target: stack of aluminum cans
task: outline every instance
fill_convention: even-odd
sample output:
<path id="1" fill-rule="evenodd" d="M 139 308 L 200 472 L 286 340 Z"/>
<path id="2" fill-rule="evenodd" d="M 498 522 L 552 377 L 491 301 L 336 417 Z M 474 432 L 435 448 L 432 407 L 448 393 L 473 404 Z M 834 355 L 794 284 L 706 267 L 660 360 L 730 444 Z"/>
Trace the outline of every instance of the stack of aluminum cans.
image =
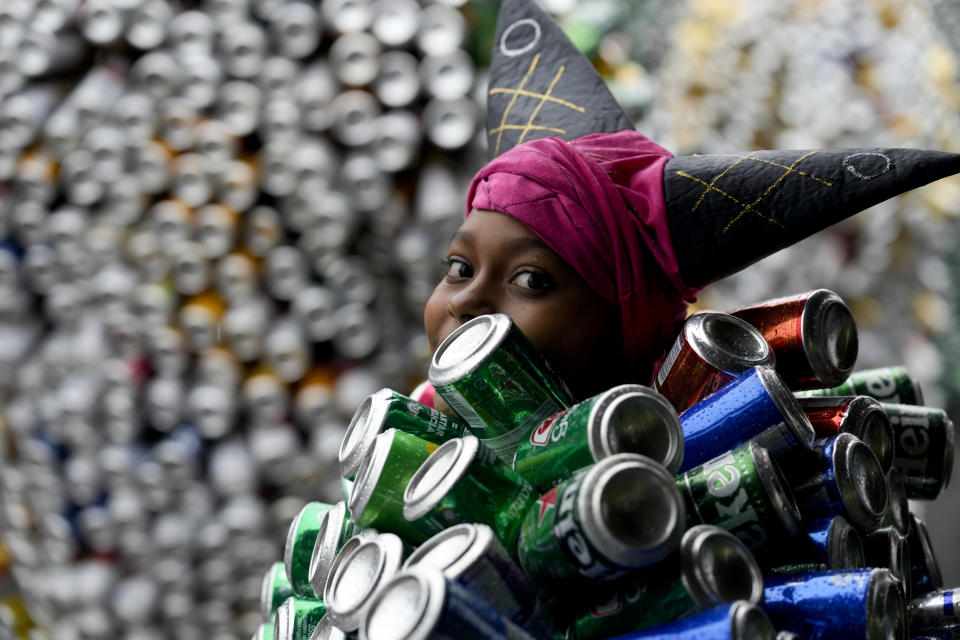
<path id="1" fill-rule="evenodd" d="M 309 503 L 289 526 L 283 563 L 277 561 L 263 577 L 261 633 L 281 638 L 359 636 L 364 639 L 447 637 L 470 638 L 787 638 L 895 640 L 960 633 L 960 617 L 952 605 L 956 589 L 945 589 L 924 521 L 909 511 L 908 500 L 934 500 L 949 483 L 954 451 L 954 426 L 943 410 L 926 406 L 918 382 L 902 367 L 854 371 L 860 340 L 848 305 L 832 291 L 821 289 L 725 312 L 699 312 L 689 317 L 651 386 L 625 384 L 578 402 L 507 315 L 479 316 L 456 329 L 433 354 L 428 377 L 434 392 L 451 409 L 450 416 L 388 388 L 370 395 L 358 406 L 339 450 L 346 495 L 335 504 Z"/>
<path id="2" fill-rule="evenodd" d="M 430 359 L 420 327 L 422 305 L 437 278 L 439 250 L 462 214 L 462 191 L 471 171 L 480 112 L 472 95 L 478 76 L 466 51 L 468 24 L 457 3 L 402 0 L 200 0 L 2 0 L 0 7 L 0 450 L 0 539 L 10 548 L 15 588 L 22 592 L 37 632 L 56 638 L 246 638 L 260 624 L 259 588 L 263 565 L 277 555 L 288 520 L 313 498 L 335 499 L 341 493 L 336 453 L 347 420 L 364 397 L 384 386 L 410 389 Z"/>

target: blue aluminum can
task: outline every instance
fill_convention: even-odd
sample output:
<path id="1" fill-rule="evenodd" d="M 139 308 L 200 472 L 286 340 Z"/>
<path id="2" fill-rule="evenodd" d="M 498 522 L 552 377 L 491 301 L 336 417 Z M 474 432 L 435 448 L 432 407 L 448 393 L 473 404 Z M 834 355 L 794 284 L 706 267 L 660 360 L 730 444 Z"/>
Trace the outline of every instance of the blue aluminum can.
<path id="1" fill-rule="evenodd" d="M 911 564 L 910 574 L 912 594 L 916 597 L 942 588 L 944 583 L 938 562 L 934 553 L 933 548 L 925 522 L 911 513 L 910 518 L 910 532 L 907 537 L 907 543 Z"/>
<path id="2" fill-rule="evenodd" d="M 794 458 L 784 469 L 790 482 L 803 519 L 814 519 L 842 515 L 852 524 L 862 531 L 869 532 L 878 528 L 883 520 L 887 499 L 886 479 L 876 455 L 865 443 L 849 433 L 842 433 L 835 436 L 817 441 L 810 454 Z"/>
<path id="3" fill-rule="evenodd" d="M 741 600 L 728 604 L 723 604 L 652 628 L 617 636 L 614 640 L 774 640 L 777 633 L 769 618 L 760 607 L 745 600 Z"/>
<path id="4" fill-rule="evenodd" d="M 905 640 L 907 636 L 906 604 L 899 582 L 888 569 L 874 568 L 843 572 L 824 572 L 795 576 L 767 576 L 762 607 L 776 627 L 794 632 L 808 640 L 850 640 L 855 637 L 870 640 Z"/>
<path id="5" fill-rule="evenodd" d="M 678 471 L 682 473 L 732 449 L 753 438 L 777 458 L 797 448 L 810 449 L 814 439 L 814 429 L 791 392 L 771 367 L 755 367 L 732 380 L 713 394 L 693 405 L 679 416 L 685 441 L 684 458 Z"/>
<path id="6" fill-rule="evenodd" d="M 960 636 L 960 588 L 953 588 L 931 592 L 911 602 L 908 607 L 908 613 L 909 627 L 912 638 L 919 636 L 938 638 L 954 638 Z"/>
<path id="7" fill-rule="evenodd" d="M 778 563 L 772 555 L 762 559 L 765 566 L 765 574 L 792 575 L 817 571 L 834 571 L 860 569 L 866 566 L 862 538 L 855 528 L 841 515 L 802 522 L 804 533 L 793 540 L 797 543 L 791 546 L 790 564 L 784 564 L 782 555 L 778 556 Z"/>

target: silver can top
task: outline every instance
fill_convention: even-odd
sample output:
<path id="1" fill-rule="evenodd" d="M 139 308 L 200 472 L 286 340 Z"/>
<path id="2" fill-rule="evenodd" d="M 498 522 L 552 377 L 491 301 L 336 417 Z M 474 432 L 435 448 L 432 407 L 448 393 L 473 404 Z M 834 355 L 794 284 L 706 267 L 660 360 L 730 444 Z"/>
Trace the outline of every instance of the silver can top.
<path id="1" fill-rule="evenodd" d="M 774 366 L 774 355 L 768 344 L 758 330 L 745 321 L 727 314 L 706 311 L 693 314 L 685 322 L 683 330 L 687 342 L 694 351 L 711 366 L 731 374 L 743 373 L 755 366 Z"/>
<path id="2" fill-rule="evenodd" d="M 384 388 L 365 398 L 352 417 L 339 449 L 338 457 L 341 467 L 341 475 L 347 478 L 352 477 L 356 474 L 364 457 L 370 452 L 376 437 L 383 429 L 386 416 L 386 406 L 393 394 L 392 389 Z"/>
<path id="3" fill-rule="evenodd" d="M 512 322 L 506 314 L 491 314 L 476 317 L 459 327 L 446 338 L 437 349 L 431 361 L 428 376 L 431 384 L 438 387 L 450 384 L 462 378 L 476 369 L 498 348 L 510 330 Z"/>
<path id="4" fill-rule="evenodd" d="M 840 384 L 848 377 L 856 361 L 858 353 L 858 335 L 856 323 L 850 310 L 841 298 L 833 292 L 826 289 L 818 289 L 810 294 L 801 316 L 801 335 L 803 347 L 814 374 L 824 385 L 833 386 Z"/>
<path id="5" fill-rule="evenodd" d="M 867 589 L 865 618 L 866 622 L 866 637 L 888 640 L 904 640 L 907 636 L 907 624 L 905 596 L 899 580 L 888 569 L 876 569 L 871 576 Z"/>
<path id="6" fill-rule="evenodd" d="M 685 532 L 680 544 L 683 581 L 693 599 L 702 607 L 706 608 L 720 603 L 746 600 L 755 604 L 763 599 L 763 578 L 757 562 L 747 547 L 730 532 L 712 525 L 696 525 Z"/>
<path id="7" fill-rule="evenodd" d="M 842 433 L 835 437 L 833 462 L 838 488 L 851 523 L 864 530 L 872 530 L 877 528 L 882 520 L 886 508 L 887 496 L 886 480 L 875 454 L 866 444 L 851 434 Z"/>
<path id="8" fill-rule="evenodd" d="M 595 460 L 619 453 L 637 453 L 648 457 L 662 464 L 672 473 L 676 473 L 682 461 L 684 450 L 684 440 L 677 412 L 666 398 L 652 389 L 641 385 L 628 384 L 615 387 L 604 393 L 602 398 L 596 403 L 590 417 L 590 448 Z"/>
<path id="9" fill-rule="evenodd" d="M 403 542 L 397 535 L 389 533 L 381 533 L 357 546 L 343 557 L 338 556 L 324 589 L 324 602 L 327 607 L 327 614 L 336 625 L 346 631 L 353 631 L 359 628 L 373 597 L 400 569 L 403 559 Z"/>
<path id="10" fill-rule="evenodd" d="M 861 536 L 845 517 L 839 515 L 832 518 L 828 532 L 827 539 L 828 569 L 833 570 L 843 570 L 863 568 L 866 564 L 864 556 L 863 544 Z"/>

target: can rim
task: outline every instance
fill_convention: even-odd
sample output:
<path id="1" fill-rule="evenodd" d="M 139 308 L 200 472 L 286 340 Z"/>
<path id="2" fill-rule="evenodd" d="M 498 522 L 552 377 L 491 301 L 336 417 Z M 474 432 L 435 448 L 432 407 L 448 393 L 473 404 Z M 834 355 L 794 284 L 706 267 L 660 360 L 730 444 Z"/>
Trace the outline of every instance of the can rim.
<path id="1" fill-rule="evenodd" d="M 827 289 L 818 289 L 810 292 L 804 305 L 800 321 L 802 346 L 814 376 L 822 383 L 828 386 L 840 385 L 849 375 L 855 365 L 859 344 L 856 323 L 849 308 L 839 295 Z M 846 341 L 845 345 L 838 347 L 836 342 Z M 845 353 L 836 353 L 843 348 Z"/>
<path id="2" fill-rule="evenodd" d="M 748 371 L 752 367 L 764 365 L 772 366 L 774 362 L 774 355 L 766 340 L 756 328 L 738 317 L 718 312 L 704 311 L 691 315 L 684 324 L 683 333 L 686 342 L 697 355 L 709 365 L 726 373 L 737 374 Z M 739 332 L 739 338 L 745 342 L 749 340 L 753 349 L 739 352 L 724 347 L 717 339 L 721 329 L 732 329 Z M 732 342 L 728 339 L 723 342 Z"/>
<path id="3" fill-rule="evenodd" d="M 952 420 L 945 414 L 945 430 L 946 442 L 944 448 L 944 456 L 943 465 L 944 473 L 940 488 L 940 492 L 944 491 L 948 486 L 952 476 L 952 472 L 955 453 L 955 428 Z"/>
<path id="4" fill-rule="evenodd" d="M 394 392 L 388 388 L 383 388 L 368 396 L 361 403 L 350 420 L 338 451 L 338 459 L 343 477 L 349 478 L 357 474 L 363 457 L 369 453 L 376 437 L 383 429 L 387 413 L 386 405 Z"/>
<path id="5" fill-rule="evenodd" d="M 272 603 L 274 587 L 276 583 L 277 573 L 280 570 L 285 571 L 284 561 L 276 561 L 271 566 L 264 574 L 261 584 L 261 595 L 260 599 L 261 605 L 261 613 L 263 618 L 267 619 L 271 616 L 272 610 Z"/>
<path id="6" fill-rule="evenodd" d="M 892 638 L 899 640 L 907 638 L 905 597 L 899 582 L 890 570 L 883 568 L 876 568 L 870 574 L 866 596 L 866 625 L 867 637 Z"/>
<path id="7" fill-rule="evenodd" d="M 380 533 L 373 537 L 362 541 L 349 553 L 336 563 L 325 585 L 323 600 L 327 608 L 327 614 L 343 631 L 353 631 L 359 628 L 371 603 L 374 595 L 399 572 L 403 557 L 403 542 L 397 535 L 390 533 Z M 360 562 L 368 559 L 372 552 L 374 563 L 367 585 L 360 584 L 361 589 L 350 602 L 341 603 L 338 598 L 340 590 L 346 585 L 353 591 L 357 591 L 358 581 L 354 579 L 344 583 L 350 577 L 345 575 L 352 563 Z"/>
<path id="8" fill-rule="evenodd" d="M 311 556 L 308 572 L 308 580 L 316 595 L 320 597 L 336 555 L 346 518 L 346 505 L 344 501 L 339 501 L 321 517 L 318 533 Z"/>
<path id="9" fill-rule="evenodd" d="M 807 450 L 811 450 L 816 434 L 812 424 L 800 406 L 796 398 L 773 367 L 763 366 L 756 366 L 757 376 L 773 402 L 784 419 L 784 423 L 796 439 L 801 447 Z"/>
<path id="10" fill-rule="evenodd" d="M 860 569 L 866 566 L 862 537 L 844 516 L 838 515 L 831 518 L 827 536 L 827 564 L 829 570 L 841 570 Z"/>
<path id="11" fill-rule="evenodd" d="M 681 465 L 684 452 L 684 441 L 682 429 L 676 409 L 663 395 L 644 385 L 629 384 L 616 387 L 603 394 L 592 410 L 589 420 L 590 428 L 590 450 L 594 460 L 624 452 L 641 454 L 663 464 L 669 472 L 675 474 Z M 652 451 L 626 451 L 616 446 L 619 441 L 615 427 L 612 423 L 617 411 L 626 403 L 643 405 L 652 409 L 659 424 L 658 430 L 667 440 L 665 449 L 660 457 L 654 457 Z M 599 430 L 595 427 L 599 421 Z"/>
<path id="12" fill-rule="evenodd" d="M 454 438 L 440 445 L 420 466 L 410 479 L 403 493 L 403 515 L 405 519 L 412 522 L 426 515 L 453 487 L 466 472 L 478 453 L 480 445 L 478 437 L 471 435 L 465 435 L 458 438 Z M 422 484 L 429 479 L 434 481 L 431 487 Z"/>
<path id="13" fill-rule="evenodd" d="M 929 536 L 929 531 L 924 520 L 912 513 L 910 514 L 911 524 L 911 528 L 917 537 L 924 558 L 915 560 L 924 562 L 928 573 L 930 574 L 931 584 L 936 590 L 942 588 L 944 583 L 941 571 L 935 554 L 933 548 L 932 542 Z"/>
<path id="14" fill-rule="evenodd" d="M 893 527 L 901 534 L 905 536 L 910 533 L 909 504 L 901 473 L 895 468 L 891 467 L 885 475 L 888 491 L 888 499 L 884 522 Z"/>
<path id="15" fill-rule="evenodd" d="M 763 599 L 764 591 L 763 577 L 756 560 L 745 544 L 730 532 L 714 525 L 696 525 L 685 531 L 680 544 L 681 570 L 681 579 L 689 594 L 700 607 L 711 607 L 722 601 L 722 596 L 717 579 L 721 577 L 729 577 L 730 571 L 717 571 L 715 563 L 711 562 L 709 568 L 705 568 L 699 560 L 701 553 L 710 553 L 707 545 L 719 539 L 727 545 L 727 549 L 733 552 L 746 570 L 744 577 L 748 577 L 750 584 L 750 597 L 737 597 L 738 600 L 745 600 L 755 605 Z"/>
<path id="16" fill-rule="evenodd" d="M 478 316 L 461 325 L 441 342 L 431 360 L 427 377 L 435 387 L 448 385 L 475 371 L 486 359 L 488 355 L 497 349 L 510 330 L 512 322 L 507 315 L 498 313 Z M 459 350 L 453 350 L 455 343 L 463 337 L 467 342 L 466 347 L 458 344 Z M 456 362 L 446 361 L 452 355 Z"/>
<path id="17" fill-rule="evenodd" d="M 760 606 L 745 600 L 737 600 L 730 607 L 729 613 L 730 627 L 730 640 L 775 640 L 777 632 L 770 619 Z"/>
<path id="18" fill-rule="evenodd" d="M 377 639 L 376 631 L 371 636 L 371 626 L 379 624 L 378 608 L 386 598 L 399 589 L 407 589 L 406 584 L 412 582 L 416 591 L 415 597 L 405 598 L 412 621 L 407 627 L 398 629 L 397 637 L 402 637 L 408 640 L 427 640 L 441 615 L 446 598 L 447 584 L 441 571 L 415 566 L 403 570 L 395 575 L 391 581 L 378 591 L 371 601 L 368 610 L 368 615 L 364 616 L 360 630 L 361 637 Z M 395 628 L 398 624 L 396 616 L 391 615 L 386 617 L 388 628 Z"/>
<path id="19" fill-rule="evenodd" d="M 873 530 L 877 528 L 883 517 L 887 502 L 886 480 L 876 456 L 868 446 L 855 436 L 844 432 L 834 437 L 832 461 L 838 489 L 850 522 L 864 530 Z M 873 502 L 879 502 L 882 494 L 883 506 L 878 510 Z"/>
<path id="20" fill-rule="evenodd" d="M 767 449 L 755 442 L 749 441 L 748 450 L 764 489 L 778 516 L 781 523 L 791 537 L 801 534 L 801 516 L 798 505 L 787 481 L 780 467 L 772 457 Z"/>
<path id="21" fill-rule="evenodd" d="M 330 617 L 324 615 L 317 624 L 310 636 L 310 640 L 346 640 L 347 634 L 336 626 Z"/>
<path id="22" fill-rule="evenodd" d="M 887 473 L 892 467 L 895 452 L 894 441 L 894 431 L 888 415 L 880 402 L 869 396 L 854 396 L 847 408 L 847 412 L 854 424 L 848 426 L 844 420 L 845 430 L 855 435 L 866 443 L 876 455 L 883 471 Z"/>
<path id="23" fill-rule="evenodd" d="M 628 568 L 644 567 L 667 557 L 680 543 L 686 518 L 684 503 L 674 477 L 662 464 L 642 455 L 630 453 L 622 453 L 613 455 L 594 464 L 584 476 L 577 498 L 577 509 L 585 536 L 604 557 L 621 566 Z M 662 527 L 655 539 L 647 541 L 644 546 L 631 545 L 620 540 L 608 525 L 605 491 L 617 477 L 624 473 L 639 473 L 649 477 L 644 483 L 637 482 L 632 485 L 647 490 L 653 489 L 664 504 L 653 513 L 659 516 Z"/>
<path id="24" fill-rule="evenodd" d="M 373 445 L 362 460 L 356 474 L 354 481 L 354 490 L 347 504 L 352 517 L 359 523 L 370 500 L 375 490 L 377 481 L 382 473 L 393 442 L 396 430 L 391 428 L 381 432 L 374 439 Z"/>
<path id="25" fill-rule="evenodd" d="M 422 543 L 407 559 L 402 566 L 406 569 L 415 566 L 423 566 L 436 568 L 442 571 L 446 577 L 454 579 L 477 561 L 491 544 L 494 537 L 492 529 L 488 526 L 480 523 L 460 523 L 439 532 Z M 451 558 L 448 552 L 444 558 L 444 567 L 436 563 L 423 564 L 424 559 L 429 556 L 433 550 L 444 545 L 449 546 L 449 541 L 456 538 L 461 538 L 459 548 L 455 548 L 455 557 Z"/>

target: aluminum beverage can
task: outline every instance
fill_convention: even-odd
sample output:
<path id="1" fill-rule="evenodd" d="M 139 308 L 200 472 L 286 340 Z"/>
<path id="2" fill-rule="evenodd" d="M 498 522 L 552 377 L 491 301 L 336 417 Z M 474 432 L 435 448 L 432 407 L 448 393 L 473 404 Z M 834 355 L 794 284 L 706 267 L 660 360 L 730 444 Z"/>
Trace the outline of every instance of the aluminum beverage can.
<path id="1" fill-rule="evenodd" d="M 541 586 L 556 591 L 572 583 L 582 583 L 586 580 L 614 580 L 666 558 L 679 544 L 686 518 L 683 500 L 674 478 L 662 465 L 642 456 L 624 453 L 611 456 L 579 472 L 541 496 L 523 519 L 517 551 L 520 564 L 528 575 Z"/>
<path id="2" fill-rule="evenodd" d="M 747 322 L 726 314 L 711 312 L 700 312 L 692 315 L 686 320 L 681 331 L 660 368 L 655 379 L 654 388 L 668 399 L 680 413 L 729 382 L 735 377 L 757 366 L 773 366 L 775 361 L 773 352 L 761 334 Z"/>
<path id="3" fill-rule="evenodd" d="M 685 499 L 688 519 L 691 523 L 715 525 L 732 532 L 753 551 L 758 551 L 788 536 L 798 536 L 801 532 L 799 510 L 782 471 L 766 449 L 754 442 L 748 442 L 680 476 L 677 483 Z"/>
<path id="4" fill-rule="evenodd" d="M 275 635 L 275 624 L 271 621 L 264 622 L 259 625 L 251 637 L 251 640 L 273 640 Z"/>
<path id="5" fill-rule="evenodd" d="M 955 429 L 952 421 L 942 409 L 904 404 L 882 403 L 892 425 L 895 443 L 893 465 L 900 473 L 908 498 L 916 499 L 933 500 L 949 485 L 953 464 L 955 441 Z"/>
<path id="6" fill-rule="evenodd" d="M 401 569 L 405 553 L 403 541 L 396 534 L 382 533 L 368 539 L 346 553 L 340 551 L 324 587 L 323 600 L 327 606 L 327 614 L 335 625 L 347 632 L 358 630 L 374 595 Z"/>
<path id="7" fill-rule="evenodd" d="M 308 575 L 311 557 L 315 545 L 323 514 L 334 507 L 326 503 L 316 502 L 308 502 L 301 510 L 291 523 L 287 534 L 284 551 L 284 562 L 286 573 L 290 581 L 294 594 L 303 598 L 313 598 L 317 597 L 310 584 Z"/>
<path id="8" fill-rule="evenodd" d="M 273 563 L 264 575 L 261 586 L 261 596 L 260 600 L 262 617 L 264 621 L 269 620 L 286 599 L 294 595 L 292 586 L 287 576 L 284 564 L 281 560 Z"/>
<path id="9" fill-rule="evenodd" d="M 346 505 L 345 501 L 340 501 L 321 516 L 320 524 L 310 561 L 308 573 L 309 583 L 318 597 L 323 593 L 323 589 L 337 554 L 346 542 L 364 530 L 352 519 Z"/>
<path id="10" fill-rule="evenodd" d="M 328 616 L 324 616 L 314 629 L 309 640 L 345 640 L 354 638 L 356 634 L 352 633 L 348 634 L 336 626 Z"/>
<path id="11" fill-rule="evenodd" d="M 309 640 L 312 631 L 326 612 L 326 607 L 323 601 L 316 599 L 308 599 L 291 596 L 277 609 L 276 615 L 274 640 Z"/>
<path id="12" fill-rule="evenodd" d="M 376 435 L 389 428 L 395 428 L 436 444 L 440 444 L 452 438 L 464 435 L 468 432 L 465 424 L 393 390 L 384 388 L 365 398 L 352 417 L 340 447 L 338 456 L 343 477 L 351 478 L 355 475 L 362 459 L 369 452 Z"/>
<path id="13" fill-rule="evenodd" d="M 936 557 L 926 524 L 922 519 L 911 513 L 910 517 L 911 525 L 907 540 L 911 561 L 911 591 L 916 596 L 941 589 L 944 584 L 938 561 Z"/>
<path id="14" fill-rule="evenodd" d="M 923 393 L 919 383 L 901 366 L 886 367 L 852 372 L 845 382 L 837 386 L 825 389 L 816 389 L 797 392 L 798 397 L 847 396 L 866 395 L 885 403 L 924 405 Z"/>
<path id="15" fill-rule="evenodd" d="M 509 464 L 519 443 L 533 427 L 552 415 L 574 404 L 572 395 L 547 362 L 506 314 L 491 314 L 474 318 L 457 329 L 441 343 L 431 361 L 428 377 L 430 382 L 449 405 L 468 425 L 481 442 Z"/>
<path id="16" fill-rule="evenodd" d="M 676 471 L 683 457 L 684 441 L 676 411 L 664 397 L 647 387 L 634 384 L 618 386 L 579 403 L 548 418 L 533 428 L 519 444 L 513 462 L 513 468 L 541 492 L 545 492 L 580 469 L 616 453 L 638 453 L 660 462 L 672 473 Z"/>
<path id="17" fill-rule="evenodd" d="M 798 399 L 798 403 L 813 426 L 817 438 L 826 438 L 842 432 L 851 433 L 861 439 L 874 451 L 884 471 L 888 471 L 893 463 L 894 449 L 894 441 L 893 430 L 886 412 L 880 402 L 868 396 L 830 396 Z"/>
<path id="18" fill-rule="evenodd" d="M 480 442 L 476 436 L 468 435 L 461 438 L 454 438 L 441 445 L 432 456 L 425 461 L 411 478 L 403 494 L 403 517 L 428 537 L 460 522 L 478 522 L 489 525 L 508 550 L 515 550 L 523 517 L 537 500 L 534 488 Z"/>
<path id="19" fill-rule="evenodd" d="M 403 492 L 423 461 L 437 449 L 437 445 L 396 429 L 388 429 L 377 436 L 373 446 L 358 470 L 352 494 L 348 502 L 351 515 L 360 526 L 396 533 L 412 541 L 421 542 L 431 535 L 406 521 L 403 515 Z"/>
<path id="20" fill-rule="evenodd" d="M 777 627 L 795 632 L 802 637 L 844 640 L 855 637 L 870 640 L 905 640 L 907 633 L 904 596 L 899 582 L 888 569 L 870 568 L 857 571 L 823 572 L 799 576 L 767 576 L 762 607 Z"/>
<path id="21" fill-rule="evenodd" d="M 909 549 L 906 538 L 892 527 L 882 527 L 862 537 L 866 567 L 877 567 L 889 569 L 894 576 L 900 581 L 907 601 L 911 599 L 911 561 Z"/>
<path id="22" fill-rule="evenodd" d="M 888 498 L 882 526 L 892 526 L 900 533 L 905 536 L 909 534 L 911 524 L 908 499 L 901 475 L 897 469 L 891 468 L 886 474 L 887 493 Z"/>
<path id="23" fill-rule="evenodd" d="M 681 414 L 680 419 L 685 441 L 685 452 L 679 471 L 686 471 L 754 438 L 775 457 L 780 457 L 796 449 L 809 450 L 814 439 L 813 428 L 793 396 L 773 369 L 766 367 L 754 367 L 728 383 L 714 394 L 696 403 Z"/>
<path id="24" fill-rule="evenodd" d="M 441 571 L 427 567 L 410 567 L 395 576 L 374 598 L 360 628 L 360 639 L 365 640 L 386 640 L 398 637 L 397 629 L 406 630 L 405 638 L 454 638 L 465 640 L 526 640 L 532 637 L 504 618 L 492 606 L 457 584 L 445 578 Z"/>
<path id="25" fill-rule="evenodd" d="M 956 632 L 960 627 L 960 588 L 953 588 L 930 592 L 916 599 L 908 604 L 907 613 L 911 637 L 926 635 L 933 637 L 956 637 Z M 954 632 L 953 636 L 949 635 L 950 629 Z M 943 635 L 945 631 L 949 634 Z"/>
<path id="26" fill-rule="evenodd" d="M 849 522 L 862 531 L 871 531 L 877 529 L 882 521 L 887 501 L 886 480 L 878 461 L 870 448 L 852 434 L 842 433 L 836 436 L 817 441 L 811 454 L 801 456 L 799 461 L 791 461 L 787 477 L 792 479 L 792 488 L 802 515 L 806 518 L 820 518 L 840 514 L 847 518 Z"/>
<path id="27" fill-rule="evenodd" d="M 545 594 L 535 587 L 493 532 L 489 526 L 478 523 L 463 523 L 444 530 L 424 542 L 404 563 L 404 569 L 421 566 L 439 569 L 447 579 L 460 585 L 479 596 L 510 621 L 527 630 L 537 637 L 545 637 L 555 633 L 552 622 L 547 616 Z"/>
<path id="28" fill-rule="evenodd" d="M 798 555 L 800 560 L 821 565 L 827 570 L 840 570 L 859 569 L 866 566 L 865 562 L 862 538 L 855 528 L 843 516 L 838 515 L 831 517 L 811 520 L 804 523 L 804 535 L 808 543 L 805 546 L 805 550 Z"/>
<path id="29" fill-rule="evenodd" d="M 637 575 L 629 582 L 601 590 L 589 608 L 580 612 L 568 629 L 566 637 L 576 640 L 593 640 L 657 626 L 700 610 L 743 599 L 756 605 L 763 597 L 763 578 L 756 560 L 744 544 L 727 531 L 711 525 L 695 525 L 684 533 L 678 550 L 666 560 Z"/>
<path id="30" fill-rule="evenodd" d="M 745 600 L 738 600 L 731 604 L 723 604 L 647 629 L 618 636 L 618 640 L 701 640 L 705 638 L 716 640 L 780 640 L 769 618 L 760 607 Z"/>
<path id="31" fill-rule="evenodd" d="M 848 377 L 856 361 L 858 350 L 858 335 L 855 321 L 848 307 L 838 295 L 826 289 L 819 289 L 795 295 L 764 301 L 730 312 L 734 316 L 747 321 L 762 334 L 775 354 L 778 372 L 791 389 L 813 388 L 838 385 Z"/>

